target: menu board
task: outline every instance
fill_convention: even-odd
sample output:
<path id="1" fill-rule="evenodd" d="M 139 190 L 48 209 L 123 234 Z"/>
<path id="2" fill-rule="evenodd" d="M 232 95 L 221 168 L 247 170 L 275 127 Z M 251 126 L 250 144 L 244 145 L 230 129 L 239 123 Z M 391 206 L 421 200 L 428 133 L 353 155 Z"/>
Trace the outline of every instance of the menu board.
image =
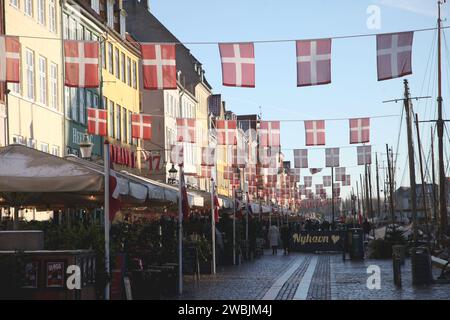
<path id="1" fill-rule="evenodd" d="M 47 270 L 46 275 L 47 277 L 46 282 L 46 286 L 50 288 L 60 288 L 64 287 L 64 262 L 60 261 L 51 261 L 47 262 Z"/>

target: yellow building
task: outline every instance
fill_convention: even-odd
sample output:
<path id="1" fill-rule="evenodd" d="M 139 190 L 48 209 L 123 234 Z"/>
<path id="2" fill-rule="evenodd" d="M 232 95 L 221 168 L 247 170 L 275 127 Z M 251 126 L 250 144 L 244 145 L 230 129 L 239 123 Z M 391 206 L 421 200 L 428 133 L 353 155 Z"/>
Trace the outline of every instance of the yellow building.
<path id="1" fill-rule="evenodd" d="M 108 139 L 113 147 L 114 152 L 111 154 L 115 168 L 119 170 L 138 171 L 140 158 L 138 152 L 139 140 L 131 138 L 131 114 L 140 112 L 140 96 L 138 66 L 140 55 L 140 48 L 126 32 L 126 14 L 121 0 L 93 1 L 88 2 L 72 0 L 66 0 L 63 13 L 64 38 L 69 39 L 100 41 L 100 50 L 101 88 L 93 90 L 88 90 L 72 88 L 65 88 L 66 122 L 66 141 L 68 153 L 79 154 L 78 144 L 86 131 L 87 126 L 86 115 L 86 107 L 96 107 L 108 110 Z M 93 154 L 97 156 L 102 155 L 103 139 L 91 135 L 90 139 L 94 144 Z M 131 157 L 138 160 L 131 161 Z"/>
<path id="2" fill-rule="evenodd" d="M 24 144 L 42 151 L 62 156 L 64 148 L 64 134 L 62 84 L 62 53 L 61 30 L 59 20 L 61 9 L 57 0 L 7 0 L 4 6 L 5 12 L 5 34 L 19 36 L 21 45 L 20 61 L 20 84 L 8 84 L 9 93 L 7 103 L 8 142 Z"/>

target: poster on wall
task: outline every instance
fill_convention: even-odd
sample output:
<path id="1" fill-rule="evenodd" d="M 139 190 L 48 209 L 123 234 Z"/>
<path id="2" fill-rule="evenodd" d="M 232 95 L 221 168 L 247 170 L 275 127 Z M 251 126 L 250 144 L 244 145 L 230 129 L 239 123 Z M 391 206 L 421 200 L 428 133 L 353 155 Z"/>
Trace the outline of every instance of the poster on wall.
<path id="1" fill-rule="evenodd" d="M 58 262 L 47 262 L 47 270 L 46 274 L 47 274 L 46 286 L 50 288 L 60 288 L 64 287 L 64 262 L 60 261 L 56 261 Z"/>
<path id="2" fill-rule="evenodd" d="M 38 281 L 38 277 L 39 263 L 36 261 L 31 261 L 33 262 L 29 262 L 25 265 L 25 269 L 24 282 L 23 288 L 37 288 Z"/>

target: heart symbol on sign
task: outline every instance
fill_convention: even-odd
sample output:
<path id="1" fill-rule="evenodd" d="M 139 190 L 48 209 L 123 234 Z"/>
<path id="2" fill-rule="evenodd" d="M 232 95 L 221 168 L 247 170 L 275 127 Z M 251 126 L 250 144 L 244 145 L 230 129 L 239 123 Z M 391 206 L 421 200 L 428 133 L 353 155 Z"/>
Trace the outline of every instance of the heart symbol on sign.
<path id="1" fill-rule="evenodd" d="M 340 237 L 341 236 L 336 235 L 332 235 L 331 238 L 334 244 L 335 244 L 339 241 Z"/>

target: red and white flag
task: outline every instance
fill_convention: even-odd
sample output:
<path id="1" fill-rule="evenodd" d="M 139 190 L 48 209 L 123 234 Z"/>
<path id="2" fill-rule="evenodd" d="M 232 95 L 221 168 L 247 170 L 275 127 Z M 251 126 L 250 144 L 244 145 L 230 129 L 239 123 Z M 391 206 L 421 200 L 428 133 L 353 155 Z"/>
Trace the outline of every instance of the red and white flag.
<path id="1" fill-rule="evenodd" d="M 114 220 L 116 214 L 121 208 L 120 189 L 118 179 L 116 173 L 113 171 L 110 172 L 109 181 L 109 218 L 110 222 Z"/>
<path id="2" fill-rule="evenodd" d="M 228 156 L 227 154 L 228 159 L 231 159 L 231 163 L 233 167 L 245 168 L 246 164 L 247 156 L 245 152 L 245 149 L 240 148 L 237 146 L 233 146 L 231 145 L 226 147 Z"/>
<path id="3" fill-rule="evenodd" d="M 349 119 L 350 133 L 350 144 L 362 143 L 366 143 L 370 141 L 370 118 L 360 118 L 356 119 Z"/>
<path id="4" fill-rule="evenodd" d="M 325 121 L 323 120 L 312 120 L 310 121 L 304 121 L 305 127 L 306 145 L 309 146 L 321 145 L 325 145 Z"/>
<path id="5" fill-rule="evenodd" d="M 202 164 L 201 169 L 201 173 L 200 177 L 203 178 L 210 178 L 212 177 L 211 173 L 212 174 L 211 166 L 203 166 Z"/>
<path id="6" fill-rule="evenodd" d="M 152 118 L 150 115 L 140 114 L 132 114 L 132 138 L 137 138 L 147 140 L 151 140 L 152 134 L 152 123 L 151 125 Z"/>
<path id="7" fill-rule="evenodd" d="M 20 43 L 18 37 L 8 36 L 0 36 L 0 81 L 3 82 L 19 83 L 20 79 Z"/>
<path id="8" fill-rule="evenodd" d="M 342 181 L 342 186 L 350 186 L 351 184 L 351 176 L 349 175 L 345 175 L 343 180 Z"/>
<path id="9" fill-rule="evenodd" d="M 306 188 L 310 188 L 312 185 L 312 177 L 310 176 L 304 176 L 304 185 Z"/>
<path id="10" fill-rule="evenodd" d="M 216 190 L 214 190 L 213 201 L 214 199 L 214 217 L 215 223 L 218 223 L 219 221 L 219 212 L 220 206 Z"/>
<path id="11" fill-rule="evenodd" d="M 301 173 L 299 168 L 291 168 L 289 171 L 290 175 L 294 177 L 295 177 L 295 182 L 299 182 L 300 180 Z"/>
<path id="12" fill-rule="evenodd" d="M 90 134 L 102 136 L 107 136 L 107 110 L 103 109 L 89 108 L 87 108 L 88 131 L 89 135 Z"/>
<path id="13" fill-rule="evenodd" d="M 346 168 L 344 167 L 339 167 L 335 168 L 335 173 L 336 181 L 344 181 L 346 172 Z"/>
<path id="14" fill-rule="evenodd" d="M 327 84 L 331 82 L 331 39 L 321 39 L 319 40 L 304 40 L 296 42 L 297 56 L 297 87 Z"/>
<path id="15" fill-rule="evenodd" d="M 310 168 L 310 173 L 313 175 L 317 173 L 320 173 L 322 170 L 322 168 Z"/>
<path id="16" fill-rule="evenodd" d="M 323 183 L 324 187 L 331 187 L 332 179 L 332 177 L 330 176 L 323 176 Z"/>
<path id="17" fill-rule="evenodd" d="M 144 89 L 154 90 L 163 89 L 177 89 L 176 64 L 176 52 L 174 44 L 141 44 L 141 48 L 143 71 L 143 83 Z"/>
<path id="18" fill-rule="evenodd" d="M 384 34 L 377 35 L 377 65 L 378 81 L 396 78 L 411 74 L 412 74 L 412 60 L 411 58 L 412 54 L 413 32 L 404 32 L 400 33 Z"/>
<path id="19" fill-rule="evenodd" d="M 217 140 L 217 144 L 220 145 L 236 145 L 237 143 L 237 120 L 216 120 Z"/>
<path id="20" fill-rule="evenodd" d="M 212 147 L 202 147 L 202 160 L 201 165 L 204 166 L 214 166 L 216 162 L 216 155 L 215 151 L 216 149 Z"/>
<path id="21" fill-rule="evenodd" d="M 280 121 L 261 121 L 260 123 L 260 127 L 258 132 L 259 134 L 259 142 L 262 147 L 272 147 L 272 146 L 276 147 L 280 146 Z"/>
<path id="22" fill-rule="evenodd" d="M 316 194 L 317 195 L 318 195 L 324 192 L 325 191 L 324 188 L 323 184 L 315 184 Z"/>
<path id="23" fill-rule="evenodd" d="M 222 70 L 222 78 L 224 86 L 247 87 L 255 87 L 255 60 L 254 47 L 253 43 L 223 43 L 219 45 L 219 49 L 221 58 Z"/>
<path id="24" fill-rule="evenodd" d="M 178 142 L 182 142 L 195 143 L 196 139 L 195 119 L 187 118 L 178 118 L 176 119 L 177 125 L 177 140 Z"/>
<path id="25" fill-rule="evenodd" d="M 91 88 L 95 88 L 99 87 L 99 71 L 98 67 L 99 59 L 99 43 L 96 41 L 88 41 L 64 40 L 64 47 L 65 69 L 65 85 L 69 87 Z"/>
<path id="26" fill-rule="evenodd" d="M 245 180 L 248 181 L 249 184 L 254 184 L 252 183 L 257 182 L 257 173 L 256 166 L 250 166 L 252 165 L 245 167 L 244 172 L 245 176 Z"/>
<path id="27" fill-rule="evenodd" d="M 358 146 L 357 149 L 357 161 L 358 165 L 372 164 L 371 163 L 371 146 L 369 145 L 365 145 L 367 146 Z"/>
<path id="28" fill-rule="evenodd" d="M 327 148 L 325 149 L 326 163 L 326 167 L 338 167 L 339 165 L 339 148 Z"/>
<path id="29" fill-rule="evenodd" d="M 306 149 L 294 149 L 294 164 L 295 168 L 308 168 L 308 150 Z"/>
<path id="30" fill-rule="evenodd" d="M 334 183 L 333 186 L 333 193 L 334 197 L 339 197 L 340 195 L 340 183 Z"/>
<path id="31" fill-rule="evenodd" d="M 233 167 L 229 166 L 225 166 L 224 169 L 223 175 L 224 179 L 231 180 L 233 180 L 234 176 L 235 170 Z"/>

